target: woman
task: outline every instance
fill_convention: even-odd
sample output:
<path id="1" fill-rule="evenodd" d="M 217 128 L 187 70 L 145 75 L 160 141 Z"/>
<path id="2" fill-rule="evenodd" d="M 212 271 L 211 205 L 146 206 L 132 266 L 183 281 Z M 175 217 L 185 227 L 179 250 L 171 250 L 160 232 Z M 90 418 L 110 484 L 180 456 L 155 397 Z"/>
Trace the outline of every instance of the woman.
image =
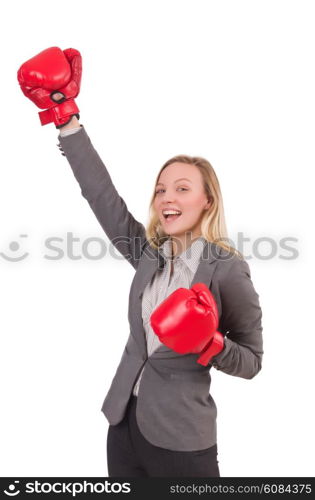
<path id="1" fill-rule="evenodd" d="M 209 162 L 200 157 L 177 156 L 165 163 L 158 174 L 150 206 L 150 219 L 147 229 L 135 219 L 118 193 L 107 170 L 78 119 L 78 109 L 73 99 L 79 93 L 81 73 L 81 55 L 73 49 L 62 51 L 50 48 L 26 62 L 19 70 L 19 81 L 24 93 L 40 107 L 47 107 L 42 122 L 53 121 L 60 130 L 59 146 L 69 163 L 85 197 L 110 240 L 136 271 L 130 290 L 128 315 L 130 332 L 120 363 L 102 407 L 109 424 L 107 443 L 108 476 L 143 477 L 165 476 L 176 477 L 220 477 L 217 457 L 216 406 L 210 394 L 210 368 L 214 367 L 230 375 L 251 379 L 260 371 L 263 353 L 262 344 L 261 310 L 257 294 L 253 286 L 248 265 L 237 251 L 228 245 L 220 187 L 215 173 Z M 219 354 L 209 357 L 209 362 L 201 364 L 198 353 L 189 351 L 184 354 L 177 352 L 161 342 L 151 325 L 152 314 L 182 289 L 191 289 L 200 282 L 215 299 L 218 316 L 218 330 L 223 339 Z M 170 309 L 166 321 L 176 321 L 175 312 Z M 70 69 L 71 78 L 60 76 L 60 63 L 65 73 Z M 60 82 L 56 85 L 57 69 Z M 32 77 L 36 68 L 36 82 Z"/>

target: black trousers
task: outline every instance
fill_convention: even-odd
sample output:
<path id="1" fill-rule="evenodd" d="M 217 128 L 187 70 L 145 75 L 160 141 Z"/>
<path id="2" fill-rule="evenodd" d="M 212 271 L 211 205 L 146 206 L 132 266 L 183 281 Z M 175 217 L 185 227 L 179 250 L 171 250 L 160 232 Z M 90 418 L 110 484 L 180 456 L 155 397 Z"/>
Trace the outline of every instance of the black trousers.
<path id="1" fill-rule="evenodd" d="M 125 416 L 118 425 L 109 425 L 107 439 L 107 453 L 108 475 L 111 477 L 220 477 L 217 456 L 217 444 L 211 447 L 200 451 L 174 451 L 158 447 L 153 445 L 147 441 L 140 431 L 136 421 L 136 411 L 137 397 L 132 395 L 129 401 Z"/>

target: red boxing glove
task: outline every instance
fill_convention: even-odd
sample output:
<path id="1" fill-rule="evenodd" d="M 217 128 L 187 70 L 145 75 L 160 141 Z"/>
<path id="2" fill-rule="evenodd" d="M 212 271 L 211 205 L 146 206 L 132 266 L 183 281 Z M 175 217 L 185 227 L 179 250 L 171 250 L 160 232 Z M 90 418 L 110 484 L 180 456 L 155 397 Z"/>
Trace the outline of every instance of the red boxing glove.
<path id="1" fill-rule="evenodd" d="M 22 92 L 40 108 L 46 110 L 38 113 L 42 126 L 53 121 L 58 129 L 70 122 L 73 115 L 75 115 L 79 118 L 79 110 L 74 100 L 79 93 L 82 73 L 82 61 L 80 52 L 74 49 L 70 48 L 63 51 L 57 47 L 51 47 L 41 52 L 24 63 L 18 70 L 17 76 Z M 54 98 L 54 95 L 60 93 L 64 96 L 60 99 Z"/>
<path id="2" fill-rule="evenodd" d="M 151 315 L 150 320 L 152 328 L 163 344 L 180 354 L 195 353 L 201 354 L 197 361 L 201 365 L 206 366 L 215 355 L 222 351 L 224 344 L 224 338 L 222 334 L 217 331 L 219 321 L 219 317 L 216 303 L 214 298 L 207 286 L 203 283 L 197 283 L 191 289 L 179 288 L 163 301 Z"/>

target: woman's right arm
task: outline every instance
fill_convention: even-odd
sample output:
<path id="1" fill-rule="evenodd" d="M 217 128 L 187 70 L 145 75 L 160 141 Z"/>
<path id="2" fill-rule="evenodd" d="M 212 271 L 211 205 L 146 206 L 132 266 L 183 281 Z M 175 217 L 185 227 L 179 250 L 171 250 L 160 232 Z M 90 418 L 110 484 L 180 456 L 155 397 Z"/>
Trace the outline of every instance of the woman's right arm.
<path id="1" fill-rule="evenodd" d="M 71 48 L 63 50 L 54 46 L 44 50 L 22 64 L 17 73 L 18 82 L 23 93 L 42 110 L 39 114 L 41 124 L 45 125 L 52 122 L 61 129 L 59 137 L 61 147 L 71 166 L 73 173 L 80 185 L 82 194 L 87 200 L 108 237 L 118 250 L 130 263 L 136 269 L 139 263 L 143 248 L 147 241 L 144 226 L 134 218 L 128 210 L 124 201 L 119 195 L 104 164 L 95 150 L 84 128 L 78 123 L 79 111 L 74 99 L 79 95 L 82 70 L 82 57 L 78 50 Z"/>
<path id="2" fill-rule="evenodd" d="M 118 193 L 105 166 L 91 142 L 84 128 L 74 115 L 70 123 L 62 127 L 58 137 L 62 149 L 72 169 L 74 175 L 80 186 L 82 195 L 88 202 L 107 236 L 117 249 L 130 263 L 136 270 L 139 263 L 143 246 L 146 241 L 145 229 L 143 225 L 135 219 L 128 209 L 125 202 Z"/>

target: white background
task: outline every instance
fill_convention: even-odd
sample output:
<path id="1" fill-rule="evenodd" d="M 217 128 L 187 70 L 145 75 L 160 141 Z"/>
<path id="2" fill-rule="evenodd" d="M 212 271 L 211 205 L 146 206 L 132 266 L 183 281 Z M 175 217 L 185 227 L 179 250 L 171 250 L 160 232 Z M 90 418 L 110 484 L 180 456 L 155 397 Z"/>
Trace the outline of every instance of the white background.
<path id="1" fill-rule="evenodd" d="M 108 249 L 110 243 L 83 197 L 69 165 L 56 146 L 58 134 L 53 124 L 41 127 L 36 106 L 22 95 L 15 73 L 23 62 L 49 46 L 76 47 L 83 55 L 82 91 L 77 99 L 82 122 L 107 167 L 118 190 L 135 217 L 146 225 L 148 218 L 148 205 L 157 171 L 168 158 L 176 154 L 202 155 L 212 163 L 220 180 L 230 238 L 242 232 L 249 240 L 244 248 L 263 310 L 264 359 L 262 371 L 250 381 L 212 370 L 211 393 L 218 407 L 218 455 L 221 476 L 314 476 L 314 312 L 313 233 L 314 106 L 314 4 L 310 1 L 213 1 L 209 0 L 127 1 L 72 1 L 57 3 L 33 0 L 5 3 L 1 11 L 1 125 L 0 213 L 1 387 L 0 470 L 2 476 L 107 476 L 106 453 L 107 422 L 100 408 L 112 380 L 129 333 L 127 315 L 129 288 L 135 272 L 128 262 L 108 254 L 100 260 L 82 256 L 82 243 L 89 237 L 102 238 Z M 260 237 L 273 238 L 276 255 L 265 259 L 253 254 L 253 243 Z M 60 238 L 65 258 L 48 261 L 45 239 L 52 236 Z M 281 248 L 281 238 L 296 238 L 297 259 L 282 259 L 291 253 Z M 67 257 L 66 232 L 77 238 L 73 250 L 81 259 Z M 259 247 L 262 256 L 270 254 L 269 243 Z M 14 258 L 29 253 L 27 257 L 14 263 L 2 255 Z M 99 246 L 89 246 L 90 255 L 97 255 Z"/>

